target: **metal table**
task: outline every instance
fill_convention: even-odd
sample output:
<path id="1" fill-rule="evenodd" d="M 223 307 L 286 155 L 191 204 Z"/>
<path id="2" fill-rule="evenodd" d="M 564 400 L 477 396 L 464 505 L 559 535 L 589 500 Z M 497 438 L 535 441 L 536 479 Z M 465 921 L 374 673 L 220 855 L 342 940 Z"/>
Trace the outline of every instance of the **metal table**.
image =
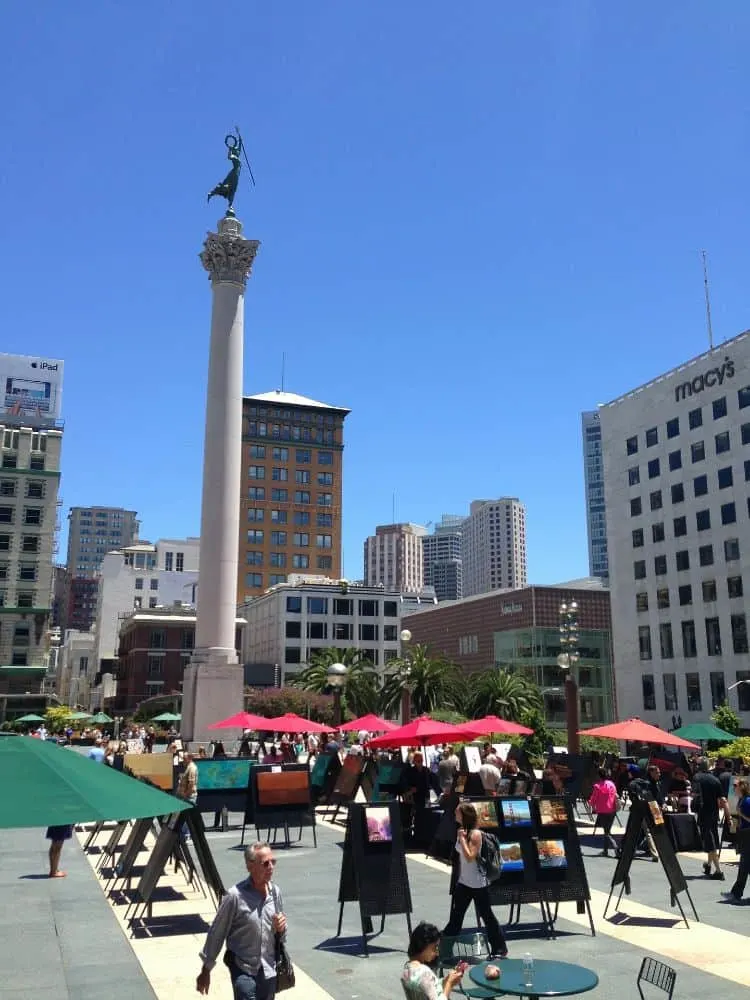
<path id="1" fill-rule="evenodd" d="M 469 970 L 469 976 L 474 983 L 499 995 L 506 994 L 537 1000 L 542 997 L 557 997 L 574 995 L 592 990 L 598 985 L 599 980 L 597 974 L 586 968 L 575 964 L 550 960 L 534 960 L 533 985 L 526 985 L 523 980 L 523 959 L 509 959 L 490 963 L 484 962 Z M 500 979 L 488 979 L 485 974 L 487 964 L 496 964 L 501 970 Z"/>

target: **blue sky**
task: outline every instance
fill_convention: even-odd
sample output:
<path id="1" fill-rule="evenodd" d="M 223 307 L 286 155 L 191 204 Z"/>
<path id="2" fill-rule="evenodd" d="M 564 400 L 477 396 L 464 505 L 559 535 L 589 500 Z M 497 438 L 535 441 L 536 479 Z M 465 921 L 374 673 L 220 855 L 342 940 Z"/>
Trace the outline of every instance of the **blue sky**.
<path id="1" fill-rule="evenodd" d="M 0 46 L 2 156 L 0 163 L 1 350 L 64 358 L 64 505 L 113 504 L 138 509 L 147 538 L 198 531 L 210 291 L 196 254 L 221 209 L 204 195 L 225 173 L 223 136 L 237 121 L 245 133 L 258 186 L 243 185 L 236 207 L 249 235 L 263 241 L 246 300 L 245 391 L 278 388 L 284 350 L 287 389 L 352 409 L 346 436 L 344 522 L 346 575 L 360 577 L 362 542 L 377 523 L 390 522 L 395 489 L 397 520 L 437 521 L 443 512 L 465 512 L 472 498 L 517 495 L 527 504 L 529 577 L 544 584 L 587 572 L 579 414 L 707 348 L 700 251 L 709 250 L 715 337 L 719 341 L 748 327 L 750 129 L 747 67 L 750 9 L 744 0 L 721 3 L 472 2 L 459 5 L 438 0 L 301 3 L 82 0 L 68 5 L 40 0 L 6 9 Z"/>

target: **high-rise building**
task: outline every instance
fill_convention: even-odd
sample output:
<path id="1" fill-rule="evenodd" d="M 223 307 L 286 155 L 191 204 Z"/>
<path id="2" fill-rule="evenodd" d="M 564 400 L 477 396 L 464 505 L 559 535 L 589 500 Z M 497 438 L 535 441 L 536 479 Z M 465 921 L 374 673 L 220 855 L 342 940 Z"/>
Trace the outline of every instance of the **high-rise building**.
<path id="1" fill-rule="evenodd" d="M 525 521 L 525 507 L 518 499 L 505 497 L 494 500 L 476 500 L 471 503 L 469 516 L 464 520 L 462 531 L 463 593 L 465 597 L 501 589 L 512 589 L 524 587 L 527 581 L 527 567 Z"/>
<path id="2" fill-rule="evenodd" d="M 636 715 L 663 726 L 706 720 L 713 707 L 729 699 L 746 729 L 750 724 L 750 672 L 747 616 L 750 602 L 750 507 L 747 486 L 750 481 L 750 330 L 600 407 L 618 713 L 621 718 Z"/>
<path id="3" fill-rule="evenodd" d="M 45 665 L 51 616 L 56 541 L 59 480 L 63 425 L 59 419 L 62 387 L 63 362 L 24 356 L 0 355 L 0 385 L 2 389 L 0 421 L 0 611 L 0 693 L 9 694 L 39 691 L 47 669 Z"/>
<path id="4" fill-rule="evenodd" d="M 69 527 L 67 556 L 68 590 L 65 627 L 83 631 L 89 629 L 95 620 L 96 614 L 98 584 L 96 578 L 103 559 L 107 552 L 127 546 L 137 539 L 139 526 L 136 512 L 121 508 L 120 507 L 72 507 L 68 515 Z"/>
<path id="5" fill-rule="evenodd" d="M 350 411 L 291 393 L 279 390 L 243 398 L 242 505 L 239 542 L 238 604 L 261 594 L 269 587 L 285 582 L 289 573 L 308 572 L 336 579 L 341 577 L 342 478 L 343 471 L 344 421 Z"/>
<path id="6" fill-rule="evenodd" d="M 376 526 L 376 534 L 367 538 L 364 544 L 364 580 L 366 586 L 383 586 L 390 591 L 419 593 L 424 587 L 422 537 L 427 533 L 424 527 L 409 523 Z"/>
<path id="7" fill-rule="evenodd" d="M 433 534 L 422 536 L 424 575 L 424 585 L 434 587 L 439 601 L 462 599 L 463 593 L 463 568 L 461 548 L 463 517 L 455 515 L 443 515 L 440 523 L 434 527 Z"/>
<path id="8" fill-rule="evenodd" d="M 604 475 L 602 454 L 600 417 L 598 411 L 584 411 L 582 415 L 582 433 L 589 564 L 590 575 L 606 579 L 608 574 L 608 565 L 606 519 L 604 495 Z"/>

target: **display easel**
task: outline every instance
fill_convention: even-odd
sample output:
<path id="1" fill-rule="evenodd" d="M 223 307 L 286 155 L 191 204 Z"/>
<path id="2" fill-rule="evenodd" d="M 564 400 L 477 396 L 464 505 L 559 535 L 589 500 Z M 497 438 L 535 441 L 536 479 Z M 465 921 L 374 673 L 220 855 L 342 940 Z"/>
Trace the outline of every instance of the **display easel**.
<path id="1" fill-rule="evenodd" d="M 298 842 L 302 837 L 303 827 L 312 827 L 314 846 L 317 848 L 316 816 L 311 797 L 310 778 L 310 770 L 307 764 L 263 765 L 254 766 L 250 771 L 248 797 L 240 844 L 244 844 L 245 829 L 249 825 L 253 825 L 259 840 L 261 828 L 268 829 L 266 839 L 275 844 L 278 830 L 284 830 L 284 847 L 291 847 L 290 826 L 298 826 Z M 290 774 L 301 775 L 305 784 L 302 795 L 303 801 L 283 801 L 283 776 L 279 780 L 280 786 L 278 794 L 271 794 L 271 789 L 265 792 L 259 790 L 259 782 L 265 784 L 263 776 L 270 774 L 286 775 Z"/>

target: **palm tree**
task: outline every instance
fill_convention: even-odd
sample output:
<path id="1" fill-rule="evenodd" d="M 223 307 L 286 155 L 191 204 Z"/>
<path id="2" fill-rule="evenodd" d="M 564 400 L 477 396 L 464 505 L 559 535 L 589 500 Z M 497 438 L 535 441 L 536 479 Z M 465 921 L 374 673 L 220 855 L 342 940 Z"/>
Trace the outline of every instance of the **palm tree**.
<path id="1" fill-rule="evenodd" d="M 341 663 L 348 667 L 347 678 L 342 697 L 342 701 L 349 711 L 356 716 L 375 711 L 377 707 L 379 691 L 378 675 L 370 661 L 363 657 L 359 650 L 351 648 L 344 649 L 328 648 L 316 652 L 308 665 L 291 679 L 289 683 L 304 690 L 319 693 L 330 693 L 327 671 L 332 664 Z"/>
<path id="2" fill-rule="evenodd" d="M 513 721 L 519 721 L 524 713 L 535 708 L 542 708 L 542 698 L 538 687 L 523 676 L 507 673 L 494 668 L 489 668 L 472 678 L 466 701 L 466 707 L 470 716 L 476 718 L 491 714 Z"/>
<path id="3" fill-rule="evenodd" d="M 417 644 L 410 648 L 404 657 L 389 664 L 385 682 L 380 693 L 380 702 L 383 712 L 395 713 L 399 708 L 408 673 L 408 683 L 411 693 L 412 712 L 415 717 L 439 709 L 461 708 L 461 670 L 442 656 L 431 657 L 426 646 Z"/>

